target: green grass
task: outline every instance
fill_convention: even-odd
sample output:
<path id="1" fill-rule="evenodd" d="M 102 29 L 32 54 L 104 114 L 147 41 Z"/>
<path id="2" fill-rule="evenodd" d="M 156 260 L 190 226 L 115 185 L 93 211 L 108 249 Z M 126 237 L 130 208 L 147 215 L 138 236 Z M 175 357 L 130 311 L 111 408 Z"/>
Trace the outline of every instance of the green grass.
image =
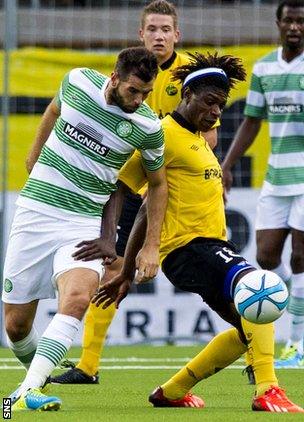
<path id="1" fill-rule="evenodd" d="M 109 421 L 113 422 L 138 421 L 174 422 L 181 421 L 219 421 L 232 422 L 268 421 L 277 420 L 282 421 L 303 420 L 303 416 L 299 414 L 276 414 L 252 412 L 250 408 L 254 388 L 247 384 L 247 379 L 241 375 L 241 369 L 227 369 L 198 384 L 193 391 L 204 399 L 206 405 L 205 409 L 155 409 L 148 403 L 147 398 L 150 392 L 158 385 L 165 381 L 176 372 L 175 367 L 180 367 L 184 365 L 183 361 L 171 361 L 167 359 L 192 358 L 201 348 L 197 346 L 187 347 L 165 346 L 160 347 L 146 346 L 127 346 L 123 347 L 105 347 L 103 369 L 100 370 L 100 385 L 51 386 L 50 394 L 59 396 L 63 402 L 62 409 L 58 412 L 25 412 L 13 414 L 13 420 L 20 421 L 70 421 L 74 422 L 83 421 Z M 17 366 L 16 362 L 4 362 L 2 358 L 11 358 L 12 354 L 6 349 L 0 349 L 0 393 L 3 398 L 15 389 L 17 384 L 22 380 L 24 374 L 23 370 L 1 368 L 5 364 L 9 366 Z M 298 404 L 304 405 L 303 388 L 303 378 L 304 372 L 300 370 L 279 370 L 278 374 L 281 384 L 288 392 L 288 396 Z M 78 358 L 80 354 L 80 348 L 73 348 L 69 354 L 69 358 Z M 119 369 L 118 366 L 144 366 L 150 369 Z M 154 365 L 161 366 L 172 366 L 175 368 L 163 369 L 153 369 Z M 144 361 L 138 361 L 138 359 L 149 359 Z M 116 361 L 110 360 L 117 357 Z M 132 362 L 131 357 L 136 358 Z M 55 372 L 60 373 L 60 369 Z"/>

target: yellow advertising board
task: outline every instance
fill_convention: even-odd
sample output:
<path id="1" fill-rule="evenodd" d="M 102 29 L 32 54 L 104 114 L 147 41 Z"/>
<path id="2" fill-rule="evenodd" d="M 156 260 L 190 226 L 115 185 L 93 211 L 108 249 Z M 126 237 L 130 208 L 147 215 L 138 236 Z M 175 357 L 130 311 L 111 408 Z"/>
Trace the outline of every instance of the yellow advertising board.
<path id="1" fill-rule="evenodd" d="M 32 98 L 43 98 L 50 99 L 56 94 L 63 76 L 71 69 L 77 67 L 86 67 L 93 68 L 105 74 L 110 74 L 114 66 L 116 54 L 100 53 L 60 49 L 24 48 L 12 52 L 10 56 L 10 67 L 9 90 L 11 98 L 27 97 Z M 25 163 L 24 165 L 26 155 L 34 138 L 41 116 L 40 114 L 26 114 L 24 110 L 15 114 L 11 114 L 9 119 L 8 172 L 8 190 L 20 190 L 26 178 Z M 230 54 L 242 58 L 248 75 L 247 81 L 240 84 L 231 93 L 228 105 L 245 97 L 249 84 L 252 67 L 255 61 L 276 48 L 270 45 L 260 46 L 249 45 L 251 46 L 234 46 L 219 48 L 219 54 Z M 252 147 L 247 151 L 247 155 L 252 156 L 252 186 L 257 187 L 261 186 L 265 171 L 267 159 L 269 152 L 269 140 L 267 127 L 264 123 L 258 138 Z M 201 52 L 214 51 L 214 47 L 204 47 L 194 49 Z M 3 53 L 0 57 L 0 71 L 3 75 Z M 0 129 L 2 134 L 2 121 L 0 121 Z"/>

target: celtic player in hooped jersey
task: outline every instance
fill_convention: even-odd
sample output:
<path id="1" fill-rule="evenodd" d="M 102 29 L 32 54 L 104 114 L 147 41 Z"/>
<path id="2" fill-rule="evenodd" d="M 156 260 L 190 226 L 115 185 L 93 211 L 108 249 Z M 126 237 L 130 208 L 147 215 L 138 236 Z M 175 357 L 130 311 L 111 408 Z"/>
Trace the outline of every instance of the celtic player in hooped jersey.
<path id="1" fill-rule="evenodd" d="M 5 304 L 5 322 L 9 346 L 28 371 L 21 385 L 10 396 L 14 410 L 58 410 L 62 404 L 60 398 L 43 395 L 41 389 L 53 370 L 69 349 L 76 335 L 85 312 L 104 272 L 102 258 L 111 262 L 115 254 L 116 222 L 112 218 L 111 204 L 106 205 L 110 195 L 115 198 L 116 183 L 119 170 L 136 149 L 140 151 L 143 165 L 147 172 L 149 181 L 148 196 L 151 217 L 145 243 L 138 257 L 140 272 L 154 276 L 158 268 L 160 232 L 167 201 L 167 184 L 163 162 L 163 132 L 158 118 L 143 101 L 151 90 L 158 70 L 156 57 L 143 46 L 123 50 L 119 55 L 110 79 L 90 69 L 74 69 L 64 78 L 58 95 L 48 107 L 43 117 L 27 163 L 30 175 L 17 201 L 18 205 L 9 240 L 4 269 L 4 288 L 2 297 Z M 54 297 L 58 289 L 58 311 L 39 340 L 33 323 L 39 299 Z M 74 259 L 75 252 L 84 239 L 98 239 L 101 243 L 102 254 L 96 259 L 86 261 Z"/>
<path id="2" fill-rule="evenodd" d="M 245 111 L 245 119 L 239 129 L 223 164 L 224 182 L 228 190 L 231 185 L 231 167 L 253 142 L 260 128 L 262 119 L 268 119 L 271 144 L 271 153 L 268 160 L 268 168 L 258 204 L 256 224 L 257 260 L 261 267 L 275 272 L 286 282 L 291 281 L 291 293 L 288 310 L 291 315 L 291 327 L 290 337 L 282 353 L 281 359 L 275 364 L 279 367 L 292 367 L 304 364 L 303 350 L 304 318 L 304 211 L 304 1 L 294 0 L 283 0 L 277 8 L 277 23 L 280 33 L 282 46 L 257 62 L 254 66 L 250 89 L 248 93 Z M 282 260 L 282 253 L 286 238 L 291 233 L 292 249 L 290 260 L 290 268 Z"/>
<path id="3" fill-rule="evenodd" d="M 157 113 L 159 118 L 163 118 L 174 110 L 181 100 L 181 86 L 180 81 L 171 80 L 172 70 L 189 62 L 189 56 L 175 51 L 175 46 L 180 37 L 176 7 L 165 0 L 154 0 L 143 7 L 139 32 L 140 39 L 148 50 L 154 53 L 157 59 L 159 70 L 151 92 L 150 92 L 145 102 Z M 75 367 L 62 374 L 53 377 L 51 382 L 63 384 L 97 384 L 99 380 L 99 373 L 100 358 L 106 338 L 108 328 L 115 314 L 115 306 L 106 309 L 98 308 L 91 303 L 85 318 L 82 354 L 80 360 Z M 124 203 L 122 214 L 118 224 L 116 249 L 118 257 L 111 265 L 107 266 L 103 281 L 107 281 L 116 275 L 120 271 L 127 241 L 136 215 L 141 203 L 141 196 L 129 192 Z M 219 124 L 218 120 L 212 129 L 202 135 L 213 149 L 217 142 L 217 132 L 216 128 Z M 77 256 L 81 259 L 85 256 L 88 260 L 93 244 L 82 246 Z"/>

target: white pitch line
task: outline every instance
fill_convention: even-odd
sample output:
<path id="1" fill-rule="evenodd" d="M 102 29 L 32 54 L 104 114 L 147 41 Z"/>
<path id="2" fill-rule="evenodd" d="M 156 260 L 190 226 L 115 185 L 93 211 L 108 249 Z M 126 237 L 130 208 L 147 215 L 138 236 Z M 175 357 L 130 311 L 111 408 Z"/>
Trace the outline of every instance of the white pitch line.
<path id="1" fill-rule="evenodd" d="M 104 370 L 161 370 L 176 369 L 180 369 L 180 366 L 166 365 L 153 365 L 149 366 L 137 365 L 117 365 L 113 366 L 99 366 L 99 369 Z M 0 366 L 0 370 L 23 370 L 25 369 L 21 366 L 17 366 L 3 365 L 4 366 Z M 236 366 L 234 367 L 229 367 L 225 369 L 242 369 L 245 367 L 241 366 Z"/>
<path id="2" fill-rule="evenodd" d="M 193 358 L 193 357 L 170 358 L 145 358 L 131 357 L 128 357 L 124 358 L 103 358 L 99 361 L 104 363 L 107 362 L 111 363 L 118 362 L 129 362 L 127 363 L 135 362 L 133 363 L 142 362 L 140 363 L 147 362 L 163 362 L 161 363 L 168 362 L 187 362 Z M 17 362 L 19 361 L 15 358 L 0 358 L 0 363 L 3 362 Z M 78 362 L 80 358 L 69 358 L 68 361 Z M 244 360 L 243 358 L 238 360 L 238 362 L 243 362 Z"/>
<path id="3" fill-rule="evenodd" d="M 99 367 L 102 371 L 107 370 L 161 370 L 176 369 L 180 369 L 180 366 L 170 365 L 172 366 L 162 365 L 153 365 L 149 366 L 137 365 L 116 365 L 114 366 L 99 366 Z M 21 365 L 17 366 L 3 365 L 1 367 L 0 365 L 0 370 L 24 370 L 24 369 Z M 225 370 L 237 370 L 244 369 L 244 365 L 235 365 L 225 368 Z M 291 367 L 287 369 L 303 369 L 304 369 L 304 367 Z M 287 368 L 277 368 L 280 369 L 285 369 Z"/>

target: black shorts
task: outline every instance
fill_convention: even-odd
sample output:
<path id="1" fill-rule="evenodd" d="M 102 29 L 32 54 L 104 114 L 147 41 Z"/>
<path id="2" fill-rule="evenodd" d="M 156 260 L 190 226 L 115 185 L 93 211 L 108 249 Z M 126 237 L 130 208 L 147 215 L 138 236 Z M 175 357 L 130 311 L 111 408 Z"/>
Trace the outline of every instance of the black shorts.
<path id="1" fill-rule="evenodd" d="M 164 273 L 173 285 L 182 290 L 199 294 L 210 307 L 226 320 L 234 325 L 238 325 L 231 320 L 231 310 L 233 281 L 240 272 L 248 269 L 253 268 L 244 258 L 236 253 L 233 245 L 229 242 L 222 241 L 217 239 L 197 238 L 186 245 L 170 253 L 163 262 L 162 268 Z"/>
<path id="2" fill-rule="evenodd" d="M 134 223 L 135 218 L 139 209 L 142 204 L 142 199 L 140 195 L 131 193 L 127 193 L 123 206 L 122 213 L 118 224 L 117 231 L 116 253 L 123 258 L 125 251 L 126 245 L 132 228 Z"/>

